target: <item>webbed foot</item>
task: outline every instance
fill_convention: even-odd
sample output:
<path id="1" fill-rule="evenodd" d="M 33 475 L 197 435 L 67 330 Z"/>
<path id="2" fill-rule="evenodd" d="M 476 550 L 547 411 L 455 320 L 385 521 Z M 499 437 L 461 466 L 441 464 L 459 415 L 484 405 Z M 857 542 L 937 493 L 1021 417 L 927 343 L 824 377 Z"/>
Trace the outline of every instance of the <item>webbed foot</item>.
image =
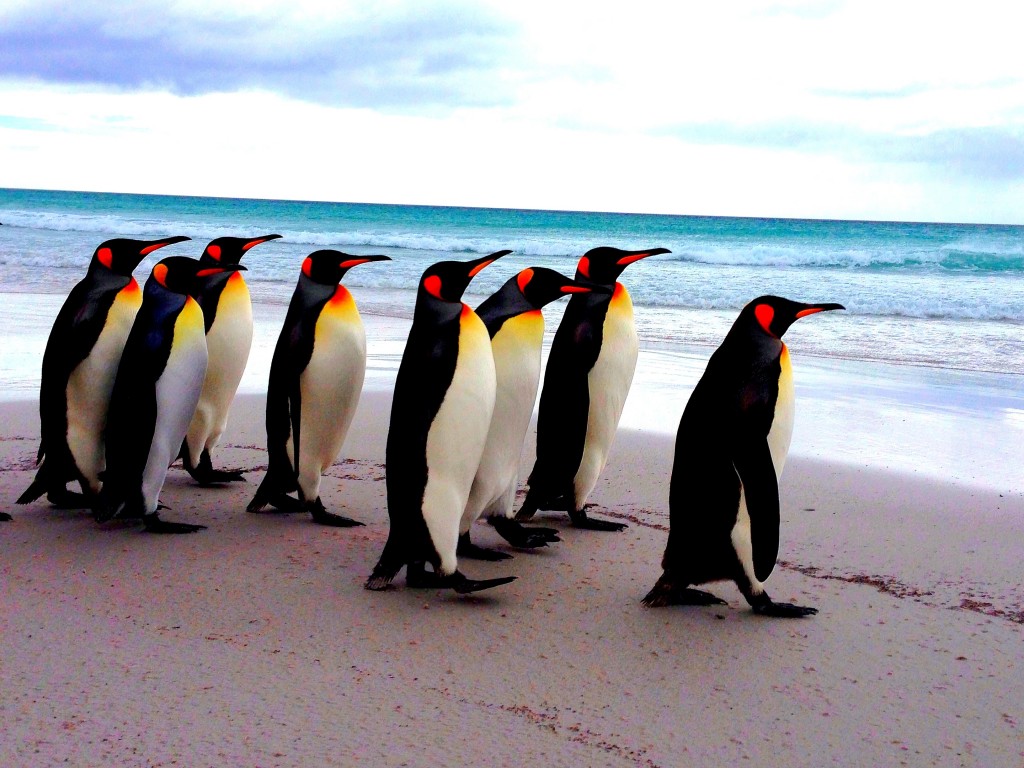
<path id="1" fill-rule="evenodd" d="M 154 513 L 143 516 L 144 530 L 146 532 L 160 534 L 183 534 L 196 532 L 207 528 L 207 526 L 194 524 L 179 523 L 161 520 L 158 514 Z"/>
<path id="2" fill-rule="evenodd" d="M 459 537 L 456 553 L 460 557 L 493 562 L 503 560 L 511 559 L 512 555 L 499 551 L 478 546 L 472 543 L 470 539 L 470 534 L 466 533 Z"/>
<path id="3" fill-rule="evenodd" d="M 348 527 L 363 526 L 364 523 L 343 516 L 328 512 L 325 508 L 320 498 L 317 498 L 313 505 L 309 508 L 315 523 L 322 525 L 334 527 Z"/>

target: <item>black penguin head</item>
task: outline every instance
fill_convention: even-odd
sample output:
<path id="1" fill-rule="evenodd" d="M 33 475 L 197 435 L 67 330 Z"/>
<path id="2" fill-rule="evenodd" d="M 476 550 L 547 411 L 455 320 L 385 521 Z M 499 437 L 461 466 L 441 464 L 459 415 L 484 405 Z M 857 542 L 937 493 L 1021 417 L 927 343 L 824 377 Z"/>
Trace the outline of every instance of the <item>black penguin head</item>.
<path id="1" fill-rule="evenodd" d="M 843 305 L 835 303 L 815 304 L 800 303 L 780 297 L 768 295 L 753 300 L 745 306 L 737 320 L 737 324 L 759 329 L 773 338 L 780 338 L 796 320 L 818 312 L 845 309 Z"/>
<path id="2" fill-rule="evenodd" d="M 239 264 L 220 265 L 212 267 L 202 263 L 197 259 L 182 256 L 166 257 L 154 266 L 150 280 L 153 280 L 165 289 L 172 292 L 194 296 L 200 292 L 206 280 L 220 274 L 227 272 L 245 271 L 246 267 Z"/>
<path id="3" fill-rule="evenodd" d="M 546 305 L 568 294 L 587 293 L 611 293 L 607 287 L 593 285 L 570 279 L 555 270 L 542 267 L 531 267 L 521 271 L 515 278 L 519 290 L 530 305 L 537 309 L 541 309 Z"/>
<path id="4" fill-rule="evenodd" d="M 418 297 L 426 296 L 445 302 L 460 302 L 465 291 L 472 279 L 481 271 L 498 259 L 510 253 L 510 250 L 502 250 L 478 259 L 467 261 L 445 261 L 436 263 L 425 270 L 420 281 Z"/>
<path id="5" fill-rule="evenodd" d="M 222 237 L 212 240 L 206 247 L 199 258 L 205 265 L 231 264 L 237 264 L 249 249 L 268 241 L 281 238 L 277 233 L 255 238 Z"/>
<path id="6" fill-rule="evenodd" d="M 604 285 L 610 285 L 615 283 L 618 277 L 628 265 L 650 256 L 671 252 L 666 248 L 654 248 L 635 251 L 627 251 L 610 247 L 598 247 L 589 251 L 581 258 L 577 268 L 577 279 L 582 278 L 591 282 Z"/>
<path id="7" fill-rule="evenodd" d="M 349 269 L 358 265 L 371 262 L 390 260 L 388 256 L 381 255 L 361 256 L 351 255 L 335 250 L 318 250 L 308 255 L 304 260 L 302 266 L 302 273 L 311 280 L 317 283 L 327 285 L 337 285 Z"/>
<path id="8" fill-rule="evenodd" d="M 95 251 L 90 264 L 90 268 L 105 269 L 124 276 L 128 277 L 147 255 L 165 246 L 180 242 L 191 239 L 181 235 L 157 240 L 143 240 L 122 238 L 109 240 L 100 244 Z"/>

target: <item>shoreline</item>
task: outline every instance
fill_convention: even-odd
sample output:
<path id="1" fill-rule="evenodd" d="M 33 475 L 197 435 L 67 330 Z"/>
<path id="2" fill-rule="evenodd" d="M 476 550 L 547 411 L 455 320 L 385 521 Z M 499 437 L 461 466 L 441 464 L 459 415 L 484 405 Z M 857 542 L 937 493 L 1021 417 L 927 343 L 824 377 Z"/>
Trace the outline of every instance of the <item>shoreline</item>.
<path id="1" fill-rule="evenodd" d="M 823 358 L 806 352 L 802 325 L 787 338 L 793 358 L 797 411 L 791 455 L 859 467 L 875 467 L 1009 493 L 1024 492 L 1024 478 L 1017 469 L 1024 460 L 1024 380 L 1017 373 L 990 373 L 838 358 Z M 642 326 L 640 357 L 620 426 L 674 437 L 682 411 L 714 348 L 647 338 Z M 64 296 L 44 293 L 40 301 L 4 302 L 0 291 L 0 328 L 18 328 L 19 332 L 2 334 L 6 352 L 0 362 L 0 401 L 37 400 L 40 363 L 47 336 Z M 373 295 L 385 295 L 384 306 L 393 306 L 389 292 L 360 287 L 356 300 L 369 310 L 362 313 L 367 332 L 368 364 L 364 392 L 391 391 L 412 317 L 375 313 Z M 248 395 L 264 393 L 272 355 L 291 292 L 280 301 L 254 301 L 255 328 L 253 347 L 239 392 Z M 545 357 L 562 310 L 559 304 L 546 311 Z"/>
<path id="2" fill-rule="evenodd" d="M 767 583 L 772 596 L 819 607 L 821 615 L 796 622 L 755 617 L 731 583 L 709 585 L 728 607 L 645 609 L 638 602 L 657 577 L 665 536 L 672 437 L 643 430 L 621 430 L 593 498 L 601 514 L 631 522 L 619 535 L 577 531 L 551 512 L 541 520 L 562 530 L 563 542 L 498 563 L 459 561 L 471 577 L 519 575 L 515 583 L 471 598 L 408 589 L 400 575 L 394 590 L 375 594 L 361 588 L 388 534 L 382 463 L 391 394 L 365 391 L 341 456 L 324 478 L 324 504 L 367 523 L 362 529 L 323 529 L 302 515 L 247 515 L 243 510 L 265 468 L 262 397 L 240 396 L 214 464 L 247 468 L 249 482 L 200 490 L 179 467 L 172 468 L 162 497 L 168 518 L 202 522 L 211 528 L 189 537 L 145 536 L 131 523 L 98 526 L 83 513 L 10 503 L 31 479 L 39 432 L 34 402 L 0 403 L 0 490 L 16 520 L 0 525 L 5 551 L 0 626 L 5 642 L 2 763 L 15 766 L 60 762 L 117 765 L 209 764 L 322 765 L 523 764 L 629 766 L 718 765 L 748 759 L 755 765 L 819 766 L 829 764 L 1019 766 L 1024 750 L 1024 585 L 1019 566 L 1024 530 L 1024 497 L 794 456 L 782 477 L 781 563 Z M 486 547 L 501 540 L 481 522 L 473 538 Z M 522 477 L 532 462 L 532 432 L 524 451 Z"/>

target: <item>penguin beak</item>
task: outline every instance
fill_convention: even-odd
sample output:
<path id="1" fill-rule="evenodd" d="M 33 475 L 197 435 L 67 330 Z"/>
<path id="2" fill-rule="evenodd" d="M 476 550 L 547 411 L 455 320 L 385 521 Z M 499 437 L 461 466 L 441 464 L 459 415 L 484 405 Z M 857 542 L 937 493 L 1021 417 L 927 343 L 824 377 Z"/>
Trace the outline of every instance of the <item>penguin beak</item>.
<path id="1" fill-rule="evenodd" d="M 196 274 L 196 278 L 203 278 L 227 272 L 248 271 L 246 267 L 240 264 L 232 264 L 199 270 Z"/>
<path id="2" fill-rule="evenodd" d="M 821 312 L 825 311 L 840 310 L 846 310 L 843 305 L 836 303 L 826 303 L 828 304 L 813 305 L 809 305 L 804 309 L 797 312 L 795 316 L 797 319 Z"/>
<path id="3" fill-rule="evenodd" d="M 630 253 L 618 259 L 616 263 L 623 267 L 645 258 L 652 256 L 672 252 L 664 248 L 654 248 Z"/>
<path id="4" fill-rule="evenodd" d="M 390 257 L 382 255 L 373 255 L 371 256 L 361 256 L 346 260 L 340 263 L 339 267 L 343 269 L 348 269 L 366 263 L 391 260 Z"/>
<path id="5" fill-rule="evenodd" d="M 145 256 L 163 247 L 180 242 L 187 241 L 192 239 L 186 236 L 174 236 L 172 237 L 151 241 L 140 250 L 140 255 Z"/>
<path id="6" fill-rule="evenodd" d="M 560 289 L 562 293 L 569 294 L 587 293 L 604 294 L 611 294 L 612 289 L 606 286 L 575 280 L 563 285 Z"/>
<path id="7" fill-rule="evenodd" d="M 512 252 L 511 250 L 502 250 L 477 260 L 466 263 L 470 268 L 468 272 L 468 277 L 472 278 L 495 261 L 504 256 Z"/>
<path id="8" fill-rule="evenodd" d="M 245 243 L 241 248 L 242 252 L 246 252 L 257 245 L 276 239 L 280 239 L 282 236 L 278 234 L 269 235 L 254 239 Z"/>

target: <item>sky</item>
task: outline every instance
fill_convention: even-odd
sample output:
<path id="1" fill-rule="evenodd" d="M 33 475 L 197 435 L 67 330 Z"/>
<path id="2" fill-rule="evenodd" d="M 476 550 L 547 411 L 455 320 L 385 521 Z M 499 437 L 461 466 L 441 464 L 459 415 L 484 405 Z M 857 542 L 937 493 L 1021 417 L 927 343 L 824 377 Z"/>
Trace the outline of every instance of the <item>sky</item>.
<path id="1" fill-rule="evenodd" d="M 930 2 L 810 0 L 708 3 L 413 0 L 175 0 L 120 2 L 0 0 L 0 186 L 10 187 L 364 202 L 717 215 L 1007 223 L 1024 225 L 1024 63 L 1020 43 L 1021 13 L 1014 2 Z"/>

